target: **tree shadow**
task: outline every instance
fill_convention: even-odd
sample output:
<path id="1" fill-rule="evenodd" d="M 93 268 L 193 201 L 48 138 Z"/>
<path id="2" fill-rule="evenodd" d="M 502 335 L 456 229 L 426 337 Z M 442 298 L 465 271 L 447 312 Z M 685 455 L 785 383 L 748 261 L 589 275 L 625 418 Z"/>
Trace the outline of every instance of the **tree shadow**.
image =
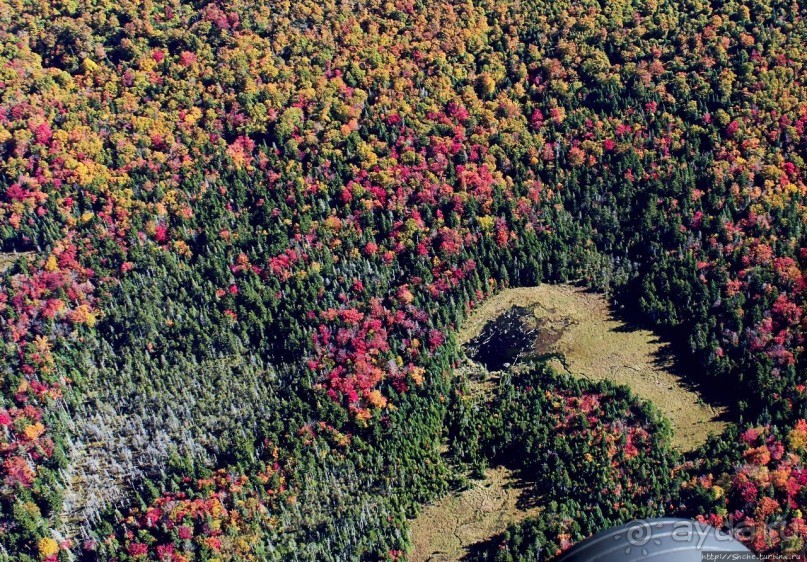
<path id="1" fill-rule="evenodd" d="M 733 387 L 729 387 L 716 377 L 704 377 L 700 380 L 693 379 L 692 372 L 703 368 L 690 356 L 682 356 L 681 350 L 676 350 L 674 344 L 669 342 L 662 342 L 661 346 L 655 354 L 654 366 L 672 373 L 683 387 L 698 394 L 704 402 L 713 407 L 719 414 L 714 418 L 719 421 L 730 422 L 736 421 L 736 416 L 733 407 L 741 397 L 731 391 Z"/>
<path id="2" fill-rule="evenodd" d="M 524 517 L 512 522 L 508 523 L 507 528 L 519 524 L 528 519 L 540 516 L 540 508 L 547 503 L 546 495 L 540 492 L 536 483 L 523 468 L 513 468 L 511 463 L 504 461 L 494 466 L 504 466 L 512 471 L 513 479 L 504 488 L 517 490 L 518 494 L 516 508 L 525 514 Z M 466 562 L 477 562 L 490 559 L 504 539 L 507 529 L 506 529 L 485 539 L 464 547 L 465 553 L 460 560 Z"/>
<path id="3" fill-rule="evenodd" d="M 705 367 L 700 364 L 689 348 L 686 338 L 680 330 L 662 329 L 627 309 L 610 303 L 609 312 L 611 319 L 619 324 L 612 331 L 624 333 L 634 332 L 639 330 L 650 331 L 654 338 L 648 341 L 659 346 L 653 355 L 653 368 L 671 373 L 681 387 L 698 395 L 702 401 L 715 411 L 714 421 L 732 423 L 737 421 L 738 415 L 735 404 L 743 398 L 734 391 L 739 390 L 737 386 L 727 386 L 724 381 L 717 377 L 705 376 L 697 377 L 697 374 L 705 371 Z"/>
<path id="4" fill-rule="evenodd" d="M 493 555 L 505 538 L 505 533 L 500 533 L 488 539 L 473 544 L 466 547 L 466 552 L 460 560 L 460 562 L 480 562 L 493 559 Z"/>

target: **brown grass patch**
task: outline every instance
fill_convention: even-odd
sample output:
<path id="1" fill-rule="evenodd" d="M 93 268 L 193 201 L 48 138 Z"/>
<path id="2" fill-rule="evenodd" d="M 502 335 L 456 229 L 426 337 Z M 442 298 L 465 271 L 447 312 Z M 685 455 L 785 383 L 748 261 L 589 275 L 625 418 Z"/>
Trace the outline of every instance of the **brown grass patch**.
<path id="1" fill-rule="evenodd" d="M 472 481 L 470 489 L 448 495 L 435 504 L 424 507 L 421 513 L 412 523 L 413 550 L 409 559 L 413 562 L 456 562 L 468 554 L 468 547 L 486 540 L 504 531 L 509 524 L 519 522 L 529 516 L 539 515 L 539 508 L 527 505 L 529 495 L 527 487 L 514 476 L 513 472 L 504 467 L 487 469 L 485 480 Z"/>
<path id="2" fill-rule="evenodd" d="M 542 285 L 537 287 L 508 289 L 489 299 L 472 314 L 458 333 L 459 343 L 466 343 L 478 335 L 486 323 L 515 306 L 531 308 L 539 324 L 539 333 L 535 349 L 540 353 L 556 353 L 565 357 L 565 368 L 559 360 L 551 363 L 559 370 L 595 381 L 605 380 L 630 387 L 638 397 L 654 404 L 670 422 L 674 432 L 673 445 L 683 451 L 689 451 L 704 443 L 710 433 L 720 434 L 726 426 L 719 418 L 724 414 L 724 408 L 706 403 L 703 398 L 674 368 L 674 362 L 667 345 L 649 330 L 632 328 L 617 318 L 603 295 L 568 285 Z"/>
<path id="3" fill-rule="evenodd" d="M 632 328 L 616 318 L 604 296 L 568 285 L 543 285 L 536 287 L 509 289 L 489 299 L 468 318 L 458 333 L 459 342 L 465 344 L 478 336 L 486 324 L 516 306 L 530 308 L 535 316 L 539 328 L 534 349 L 539 353 L 555 353 L 564 357 L 563 361 L 553 360 L 549 363 L 558 370 L 596 381 L 605 380 L 630 387 L 638 397 L 654 404 L 671 423 L 673 430 L 673 445 L 684 451 L 689 451 L 704 443 L 710 433 L 721 433 L 726 424 L 718 419 L 724 413 L 723 408 L 705 403 L 700 395 L 673 368 L 673 360 L 665 344 L 650 330 Z M 412 524 L 413 551 L 410 559 L 414 562 L 442 562 L 462 560 L 471 546 L 488 540 L 505 531 L 508 525 L 540 513 L 540 508 L 530 504 L 528 490 L 504 466 L 487 470 L 486 479 L 475 482 L 470 489 L 449 495 L 432 505 L 426 506 Z M 497 377 L 484 374 L 482 366 L 469 361 L 463 365 L 471 395 L 490 395 Z"/>

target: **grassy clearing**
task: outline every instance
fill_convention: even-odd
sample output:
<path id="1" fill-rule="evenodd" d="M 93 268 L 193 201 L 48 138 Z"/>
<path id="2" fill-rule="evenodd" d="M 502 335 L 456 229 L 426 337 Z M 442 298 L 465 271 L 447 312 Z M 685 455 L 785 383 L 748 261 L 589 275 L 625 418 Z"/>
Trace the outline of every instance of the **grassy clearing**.
<path id="1" fill-rule="evenodd" d="M 458 334 L 460 343 L 466 343 L 479 334 L 485 324 L 516 305 L 532 309 L 539 326 L 536 348 L 537 353 L 557 353 L 565 358 L 565 366 L 559 361 L 552 362 L 559 370 L 596 381 L 605 380 L 630 387 L 637 396 L 654 404 L 670 421 L 674 432 L 673 445 L 684 451 L 690 451 L 705 442 L 709 434 L 719 434 L 726 425 L 720 418 L 725 414 L 723 407 L 705 402 L 701 394 L 682 377 L 667 344 L 649 330 L 632 328 L 616 317 L 603 295 L 568 285 L 543 285 L 506 290 L 488 300 L 471 315 Z"/>
<path id="2" fill-rule="evenodd" d="M 630 387 L 637 396 L 654 404 L 670 421 L 674 432 L 673 445 L 684 451 L 689 451 L 704 443 L 710 433 L 722 433 L 726 423 L 719 419 L 725 413 L 722 407 L 705 403 L 701 395 L 677 372 L 668 345 L 649 330 L 633 328 L 616 318 L 604 296 L 568 285 L 543 285 L 536 287 L 509 289 L 489 299 L 471 315 L 458 333 L 459 343 L 466 344 L 478 336 L 486 324 L 516 306 L 528 308 L 534 314 L 538 329 L 534 350 L 541 354 L 558 354 L 565 359 L 551 362 L 556 369 L 596 381 L 605 380 Z M 472 546 L 505 531 L 508 525 L 540 513 L 540 507 L 528 503 L 525 485 L 503 466 L 487 470 L 485 480 L 477 481 L 467 490 L 446 496 L 437 503 L 425 507 L 412 524 L 413 552 L 410 559 L 414 562 L 438 562 L 462 560 Z M 482 381 L 472 382 L 471 390 L 475 395 L 492 393 L 495 376 Z M 471 363 L 461 368 L 478 371 L 482 365 Z"/>
<path id="3" fill-rule="evenodd" d="M 450 494 L 434 505 L 426 506 L 412 524 L 411 529 L 414 545 L 410 560 L 414 562 L 454 562 L 463 558 L 468 552 L 468 547 L 488 539 L 506 529 L 509 524 L 518 522 L 529 516 L 537 515 L 541 512 L 538 507 L 529 504 L 526 484 L 517 479 L 513 472 L 504 467 L 497 467 L 486 470 L 486 479 L 473 481 L 468 489 L 460 493 Z"/>

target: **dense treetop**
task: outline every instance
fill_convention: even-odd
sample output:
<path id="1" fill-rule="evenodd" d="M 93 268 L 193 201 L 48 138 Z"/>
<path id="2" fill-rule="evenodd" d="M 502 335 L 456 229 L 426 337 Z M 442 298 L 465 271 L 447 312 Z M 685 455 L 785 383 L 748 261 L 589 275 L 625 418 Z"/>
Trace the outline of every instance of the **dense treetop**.
<path id="1" fill-rule="evenodd" d="M 99 559 L 122 560 L 399 559 L 407 550 L 406 516 L 440 493 L 470 465 L 495 461 L 535 468 L 537 458 L 501 456 L 509 441 L 467 406 L 453 368 L 460 353 L 452 331 L 474 305 L 502 286 L 573 280 L 607 291 L 632 315 L 667 332 L 691 358 L 693 378 L 728 388 L 736 427 L 687 460 L 659 445 L 653 481 L 639 486 L 649 496 L 593 506 L 589 491 L 566 491 L 544 467 L 535 474 L 554 495 L 555 521 L 579 520 L 574 531 L 528 524 L 512 531 L 507 556 L 547 555 L 606 525 L 654 511 L 702 516 L 716 523 L 757 528 L 746 541 L 758 551 L 803 549 L 807 474 L 803 468 L 807 411 L 804 367 L 807 163 L 807 25 L 803 5 L 777 0 L 612 2 L 376 1 L 0 1 L 0 249 L 24 254 L 0 276 L 0 478 L 0 555 L 15 560 Z M 536 376 L 534 408 L 508 402 L 524 383 L 514 380 L 492 404 L 515 420 L 531 420 L 520 439 L 536 454 L 615 467 L 600 476 L 613 487 L 632 478 L 633 460 L 581 439 L 578 426 L 558 422 L 552 396 L 583 416 L 608 388 L 583 389 L 546 373 Z M 664 441 L 664 424 L 622 421 L 625 412 L 642 410 L 630 397 L 624 407 L 587 422 L 615 438 Z M 448 458 L 439 454 L 439 441 L 470 419 L 491 436 L 480 451 L 455 438 Z M 559 427 L 566 443 L 545 441 L 549 424 Z M 761 523 L 784 519 L 775 536 Z"/>

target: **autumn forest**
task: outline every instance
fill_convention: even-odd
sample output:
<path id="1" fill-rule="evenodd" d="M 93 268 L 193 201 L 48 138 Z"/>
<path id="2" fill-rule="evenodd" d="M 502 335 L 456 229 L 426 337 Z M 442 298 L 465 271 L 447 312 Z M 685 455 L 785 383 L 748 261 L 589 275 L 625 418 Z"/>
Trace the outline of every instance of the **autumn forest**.
<path id="1" fill-rule="evenodd" d="M 513 524 L 468 556 L 499 562 L 549 560 L 583 538 L 631 519 L 666 515 L 694 518 L 731 531 L 756 553 L 804 553 L 807 533 L 807 11 L 803 2 L 783 0 L 0 0 L 0 561 L 404 561 L 412 551 L 410 521 L 423 508 L 497 464 L 520 471 L 538 496 L 543 515 Z M 656 407 L 624 386 L 569 377 L 539 357 L 498 375 L 495 388 L 481 399 L 471 395 L 456 331 L 479 305 L 506 288 L 568 283 L 604 294 L 623 318 L 669 340 L 691 383 L 720 394 L 727 428 L 691 452 L 671 445 L 672 427 Z"/>

